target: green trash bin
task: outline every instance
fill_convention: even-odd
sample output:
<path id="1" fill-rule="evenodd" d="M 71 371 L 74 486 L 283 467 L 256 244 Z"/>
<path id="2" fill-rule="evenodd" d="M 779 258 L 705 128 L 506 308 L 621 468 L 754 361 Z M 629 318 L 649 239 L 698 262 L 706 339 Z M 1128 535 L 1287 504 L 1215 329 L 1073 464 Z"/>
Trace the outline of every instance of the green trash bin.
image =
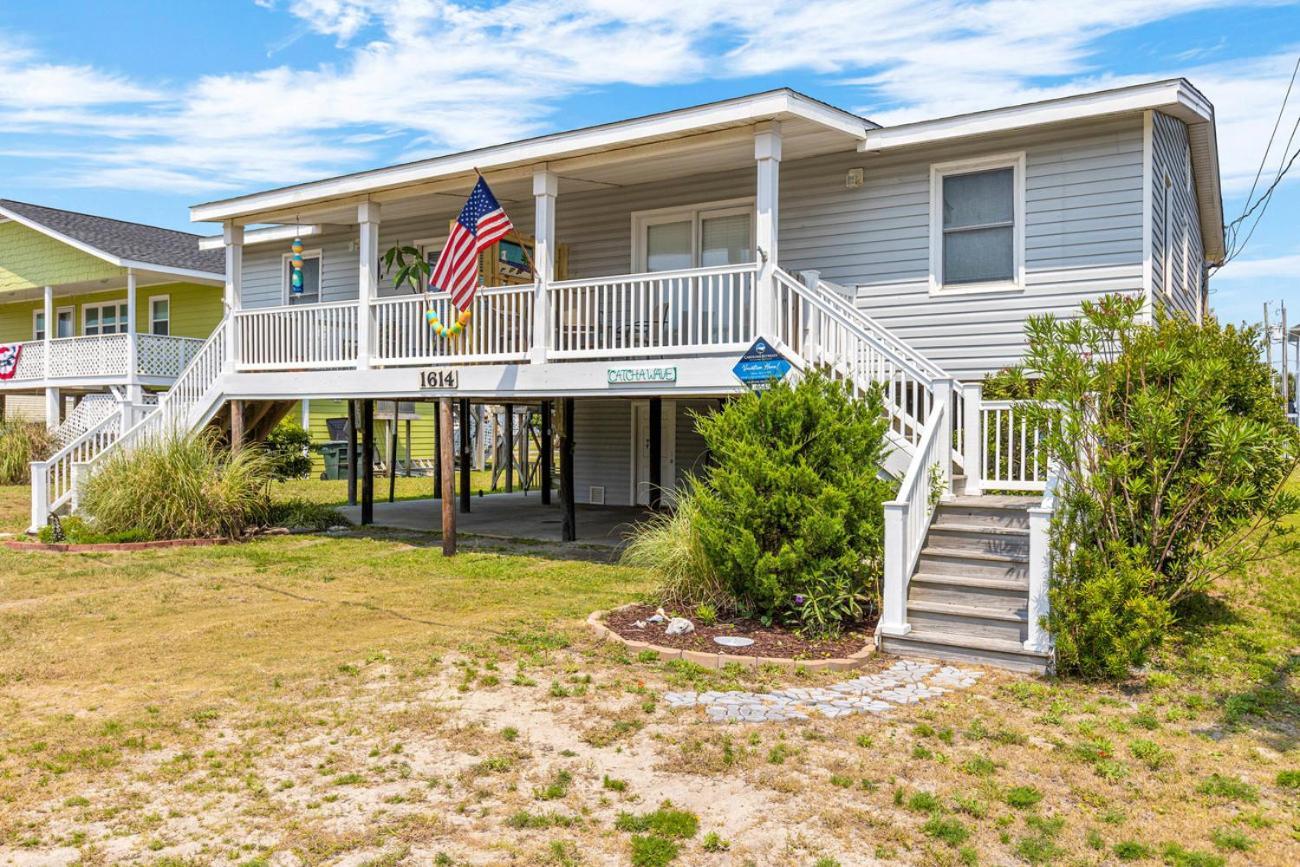
<path id="1" fill-rule="evenodd" d="M 335 442 L 331 441 L 323 444 L 319 447 L 323 458 L 324 467 L 323 480 L 335 480 L 347 477 L 349 468 L 346 442 Z"/>

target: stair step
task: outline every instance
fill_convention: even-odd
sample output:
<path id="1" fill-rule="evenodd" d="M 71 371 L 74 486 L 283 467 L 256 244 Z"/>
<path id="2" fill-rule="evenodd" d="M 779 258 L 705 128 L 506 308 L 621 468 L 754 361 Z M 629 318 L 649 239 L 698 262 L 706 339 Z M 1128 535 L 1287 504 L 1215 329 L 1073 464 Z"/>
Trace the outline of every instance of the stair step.
<path id="1" fill-rule="evenodd" d="M 951 605 L 909 602 L 907 613 L 908 621 L 915 629 L 926 632 L 966 637 L 970 641 L 1001 640 L 1014 642 L 1026 640 L 1028 633 L 1027 616 L 1022 618 L 1009 612 L 1002 612 L 997 616 L 990 616 L 987 610 L 966 605 Z"/>
<path id="2" fill-rule="evenodd" d="M 1029 559 L 1028 553 L 1010 552 L 1004 553 L 973 551 L 957 548 L 953 548 L 935 545 L 927 545 L 921 551 L 922 556 L 958 558 L 962 559 L 1003 563 L 1027 563 Z"/>
<path id="3" fill-rule="evenodd" d="M 1025 649 L 1020 641 L 1005 641 L 994 639 L 980 639 L 973 641 L 966 636 L 957 636 L 914 629 L 905 636 L 882 636 L 881 649 L 887 653 L 912 657 L 932 658 L 978 664 L 1036 674 L 1045 674 L 1051 663 L 1051 655 Z"/>
<path id="4" fill-rule="evenodd" d="M 965 523 L 949 518 L 941 521 L 937 521 L 929 528 L 934 531 L 970 533 L 996 536 L 1019 537 L 1028 538 L 1030 530 L 1026 527 L 986 525 L 974 523 Z"/>
<path id="5" fill-rule="evenodd" d="M 1015 559 L 1005 555 L 927 547 L 922 550 L 916 571 L 933 575 L 947 575 L 965 578 L 1019 581 L 1028 582 L 1028 559 Z"/>
<path id="6" fill-rule="evenodd" d="M 942 523 L 931 526 L 926 542 L 927 547 L 976 554 L 1004 555 L 1014 557 L 1028 557 L 1029 538 L 1027 529 L 988 526 L 984 527 Z"/>
<path id="7" fill-rule="evenodd" d="M 913 612 L 920 612 L 983 620 L 993 620 L 1017 623 L 1027 623 L 1027 604 L 1017 605 L 1014 600 L 1002 605 L 982 605 L 965 602 L 948 602 L 933 600 L 909 600 L 907 606 L 909 615 Z"/>
<path id="8" fill-rule="evenodd" d="M 980 590 L 998 590 L 1028 594 L 1028 580 L 1004 579 L 918 572 L 909 580 L 913 584 L 925 584 L 942 585 Z"/>
<path id="9" fill-rule="evenodd" d="M 992 504 L 980 505 L 981 497 L 964 498 L 959 497 L 954 500 L 940 503 L 936 510 L 935 520 L 939 523 L 959 523 L 964 525 L 1018 528 L 1028 529 L 1028 506 L 1008 506 Z"/>

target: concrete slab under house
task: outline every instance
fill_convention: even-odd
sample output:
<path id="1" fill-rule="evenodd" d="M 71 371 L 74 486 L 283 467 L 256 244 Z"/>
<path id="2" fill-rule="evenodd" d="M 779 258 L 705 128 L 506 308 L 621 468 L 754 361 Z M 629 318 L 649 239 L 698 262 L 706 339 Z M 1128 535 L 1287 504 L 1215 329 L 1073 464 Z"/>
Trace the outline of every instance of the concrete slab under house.
<path id="1" fill-rule="evenodd" d="M 880 641 L 886 650 L 1042 670 L 1051 664 L 1051 641 L 1039 622 L 1046 610 L 1046 528 L 1054 502 L 1051 475 L 1018 403 L 983 399 L 981 378 L 1021 358 L 1029 314 L 1077 315 L 1083 302 L 1116 291 L 1141 296 L 1148 316 L 1161 306 L 1198 318 L 1206 312 L 1207 266 L 1223 257 L 1223 226 L 1213 107 L 1187 80 L 1173 79 L 889 128 L 785 89 L 194 205 L 191 220 L 222 227 L 198 246 L 223 256 L 225 316 L 154 410 L 126 434 L 50 462 L 33 505 L 33 524 L 76 501 L 72 464 L 89 473 L 102 457 L 160 431 L 215 426 L 240 445 L 302 401 L 347 401 L 359 420 L 360 454 L 375 454 L 375 406 L 441 402 L 442 468 L 459 452 L 459 509 L 475 514 L 468 483 L 480 407 L 526 407 L 529 426 L 537 495 L 492 506 L 525 510 L 558 503 L 561 539 L 583 541 L 595 509 L 662 508 L 708 456 L 692 420 L 745 389 L 732 368 L 757 339 L 766 342 L 800 370 L 819 364 L 857 391 L 883 386 L 893 451 L 883 471 L 900 480 L 898 498 L 885 506 L 886 558 Z M 449 297 L 396 286 L 380 260 L 391 245 L 413 246 L 434 263 L 480 171 L 513 222 L 515 231 L 480 255 L 478 288 L 464 333 L 441 337 L 425 324 L 428 314 L 455 321 Z M 374 460 L 349 460 L 359 477 L 361 522 L 376 522 Z M 291 280 L 290 241 L 304 242 L 301 291 Z M 425 527 L 439 525 L 430 500 Z"/>

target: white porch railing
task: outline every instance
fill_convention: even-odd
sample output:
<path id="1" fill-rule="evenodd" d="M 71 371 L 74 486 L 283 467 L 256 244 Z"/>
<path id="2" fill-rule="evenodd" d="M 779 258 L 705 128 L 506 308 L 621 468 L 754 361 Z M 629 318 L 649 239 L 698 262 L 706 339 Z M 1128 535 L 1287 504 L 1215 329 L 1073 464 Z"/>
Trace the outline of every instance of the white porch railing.
<path id="1" fill-rule="evenodd" d="M 983 458 L 981 489 L 1034 492 L 1044 490 L 1049 472 L 1045 445 L 1042 441 L 1043 432 L 1026 411 L 1029 401 L 986 401 L 981 402 L 980 428 L 982 432 Z"/>
<path id="2" fill-rule="evenodd" d="M 757 265 L 746 264 L 565 281 L 548 285 L 550 336 L 548 357 L 562 359 L 686 355 L 707 351 L 744 350 L 757 335 L 755 326 Z"/>
<path id="3" fill-rule="evenodd" d="M 1056 467 L 1051 467 L 1045 481 L 1043 498 L 1040 504 L 1029 509 L 1029 553 L 1028 576 L 1027 635 L 1024 645 L 1026 649 L 1042 653 L 1050 652 L 1052 648 L 1051 635 L 1043 625 L 1043 621 L 1050 614 L 1049 591 L 1053 566 L 1050 542 L 1050 527 L 1056 507 L 1057 492 L 1059 477 Z"/>
<path id="4" fill-rule="evenodd" d="M 242 371 L 259 370 L 263 371 L 348 368 L 355 366 L 357 358 L 358 301 L 348 301 L 235 311 L 233 318 L 238 348 L 236 368 Z"/>
<path id="5" fill-rule="evenodd" d="M 65 381 L 111 378 L 127 380 L 130 335 L 118 334 L 60 338 L 49 341 L 47 354 L 45 341 L 24 342 L 12 382 L 26 382 L 50 380 Z M 175 378 L 204 341 L 198 339 L 137 333 L 137 375 L 148 378 L 169 379 Z"/>
<path id="6" fill-rule="evenodd" d="M 373 363 L 378 366 L 395 366 L 434 363 L 441 361 L 507 362 L 525 360 L 532 345 L 532 320 L 536 287 L 532 284 L 478 289 L 471 305 L 471 317 L 468 328 L 455 337 L 439 337 L 427 323 L 425 314 L 432 309 L 443 323 L 450 325 L 455 317 L 448 293 L 377 299 L 372 305 L 376 336 L 373 346 Z"/>
<path id="7" fill-rule="evenodd" d="M 936 488 L 936 481 L 950 477 L 942 469 L 951 462 L 949 429 L 950 423 L 945 404 L 937 405 L 924 427 L 916 450 L 894 500 L 884 505 L 884 551 L 883 606 L 880 629 L 883 634 L 899 636 L 911 631 L 907 621 L 907 602 L 908 584 L 926 538 L 938 501 L 951 495 L 945 487 Z"/>

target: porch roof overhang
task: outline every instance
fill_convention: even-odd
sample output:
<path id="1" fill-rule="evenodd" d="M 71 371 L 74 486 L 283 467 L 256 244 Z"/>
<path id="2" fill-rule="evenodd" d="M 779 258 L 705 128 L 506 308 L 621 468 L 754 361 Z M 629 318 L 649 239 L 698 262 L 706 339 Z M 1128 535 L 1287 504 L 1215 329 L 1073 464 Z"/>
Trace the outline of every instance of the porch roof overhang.
<path id="1" fill-rule="evenodd" d="M 1145 111 L 1158 111 L 1184 121 L 1188 128 L 1196 193 L 1206 257 L 1212 262 L 1220 262 L 1224 255 L 1224 224 L 1214 109 L 1209 100 L 1186 79 L 1175 78 L 1007 107 L 868 130 L 858 148 L 865 153 L 883 153 L 908 148 L 930 146 L 963 139 L 1049 125 L 1129 115 L 1141 116 Z"/>
<path id="2" fill-rule="evenodd" d="M 754 156 L 752 132 L 765 121 L 781 122 L 785 160 L 851 149 L 877 124 L 789 89 L 780 89 L 733 99 L 316 181 L 192 206 L 190 215 L 193 222 L 231 222 L 240 225 L 295 222 L 353 223 L 356 205 L 366 201 L 393 203 L 432 196 L 463 197 L 476 171 L 484 172 L 500 199 L 530 197 L 532 171 L 543 166 L 558 175 L 561 190 L 584 190 L 646 182 L 683 174 L 682 159 L 689 159 L 689 174 L 751 166 Z"/>

